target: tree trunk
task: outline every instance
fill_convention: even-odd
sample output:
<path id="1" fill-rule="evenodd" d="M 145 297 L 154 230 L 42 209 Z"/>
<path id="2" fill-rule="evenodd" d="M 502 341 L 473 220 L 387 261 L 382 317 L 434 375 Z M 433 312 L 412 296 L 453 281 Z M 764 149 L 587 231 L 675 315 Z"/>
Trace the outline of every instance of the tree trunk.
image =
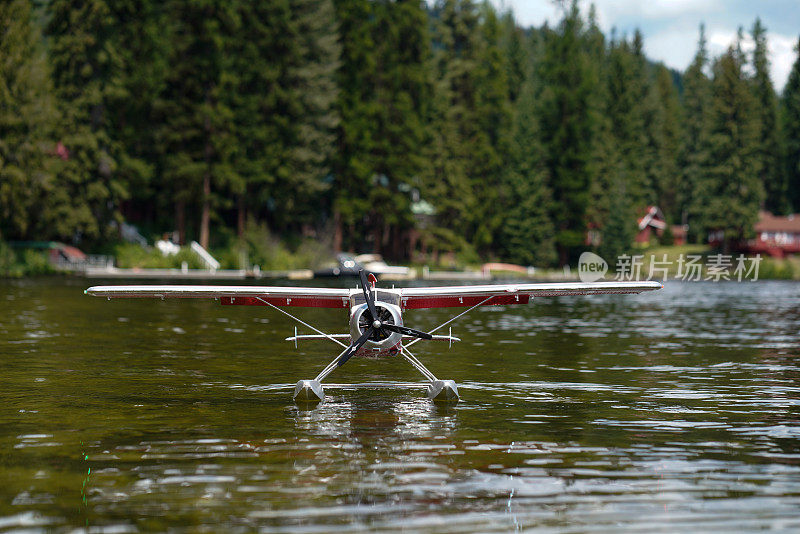
<path id="1" fill-rule="evenodd" d="M 237 236 L 241 239 L 243 236 L 245 228 L 246 215 L 246 211 L 244 199 L 244 193 L 238 195 L 237 202 Z"/>
<path id="2" fill-rule="evenodd" d="M 559 267 L 564 267 L 568 262 L 568 252 L 567 248 L 563 245 L 558 245 L 559 263 Z"/>
<path id="3" fill-rule="evenodd" d="M 210 205 L 212 166 L 212 159 L 214 152 L 214 148 L 211 143 L 213 132 L 210 116 L 206 116 L 204 121 L 205 137 L 204 158 L 206 167 L 203 179 L 202 205 L 200 231 L 200 244 L 203 248 L 208 249 L 209 243 Z M 207 87 L 205 100 L 210 109 L 213 108 L 213 100 L 211 96 L 213 87 Z"/>
<path id="4" fill-rule="evenodd" d="M 355 252 L 355 226 L 352 222 L 349 226 L 349 231 L 348 252 L 351 253 L 351 254 Z"/>
<path id="5" fill-rule="evenodd" d="M 380 249 L 382 241 L 382 227 L 379 225 L 375 225 L 373 228 L 373 247 L 372 253 L 381 253 Z"/>
<path id="6" fill-rule="evenodd" d="M 391 232 L 392 228 L 388 223 L 384 223 L 383 228 L 381 245 L 380 250 L 381 255 L 390 256 L 392 255 L 391 240 L 392 234 Z"/>
<path id="7" fill-rule="evenodd" d="M 391 243 L 393 259 L 396 261 L 400 261 L 404 260 L 406 239 L 406 233 L 402 231 L 401 227 L 398 225 L 392 225 L 392 230 L 393 242 Z"/>
<path id="8" fill-rule="evenodd" d="M 176 226 L 178 231 L 179 241 L 179 245 L 183 246 L 186 241 L 185 209 L 185 202 L 182 200 L 177 200 L 175 208 Z"/>
<path id="9" fill-rule="evenodd" d="M 343 240 L 343 231 L 342 224 L 341 215 L 338 209 L 334 209 L 334 227 L 333 246 L 334 252 L 339 252 L 342 250 Z"/>
<path id="10" fill-rule="evenodd" d="M 203 180 L 203 194 L 200 229 L 200 244 L 203 248 L 208 249 L 209 243 L 210 196 L 211 189 L 210 185 L 211 181 L 210 169 L 204 173 Z"/>

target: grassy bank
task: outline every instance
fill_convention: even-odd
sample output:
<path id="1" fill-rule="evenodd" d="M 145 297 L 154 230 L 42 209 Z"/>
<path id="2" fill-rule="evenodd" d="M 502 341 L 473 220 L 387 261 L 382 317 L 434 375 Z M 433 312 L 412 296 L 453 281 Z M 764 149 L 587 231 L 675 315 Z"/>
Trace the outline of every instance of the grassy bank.
<path id="1" fill-rule="evenodd" d="M 256 266 L 265 271 L 319 268 L 332 261 L 335 255 L 329 244 L 307 238 L 290 243 L 276 239 L 264 228 L 252 228 L 240 239 L 231 240 L 227 245 L 209 250 L 220 263 L 222 269 L 250 269 Z M 662 279 L 665 269 L 668 280 L 685 279 L 689 260 L 699 265 L 699 276 L 701 280 L 713 275 L 709 268 L 718 252 L 705 245 L 683 245 L 679 246 L 659 246 L 633 251 L 634 256 L 641 255 L 638 279 L 648 279 L 653 271 L 652 279 Z M 183 247 L 177 255 L 164 256 L 155 247 L 145 248 L 130 243 L 117 243 L 104 251 L 116 258 L 116 267 L 147 269 L 180 269 L 184 264 L 191 269 L 201 269 L 205 267 L 198 256 L 187 247 Z M 15 249 L 0 240 L 0 277 L 11 278 L 54 274 L 60 272 L 49 263 L 47 251 Z M 758 270 L 758 279 L 800 280 L 800 257 L 780 259 L 762 257 Z M 570 270 L 537 268 L 533 278 L 542 280 L 577 279 L 578 270 L 574 265 Z M 480 271 L 482 263 L 455 261 L 451 258 L 439 265 L 425 264 L 432 269 Z M 731 262 L 727 270 L 729 279 L 736 280 L 737 255 L 730 255 Z M 609 271 L 605 279 L 614 279 L 616 260 L 608 260 Z M 518 277 L 516 272 L 504 273 L 493 271 L 494 276 Z M 753 278 L 751 272 L 745 279 Z"/>
<path id="2" fill-rule="evenodd" d="M 641 272 L 645 278 L 651 273 L 651 265 L 660 278 L 664 268 L 668 274 L 668 279 L 679 279 L 686 277 L 689 261 L 701 265 L 699 272 L 702 280 L 708 277 L 715 277 L 713 270 L 709 271 L 709 266 L 720 265 L 719 251 L 711 248 L 706 245 L 682 245 L 680 246 L 661 246 L 644 249 L 633 253 L 643 256 Z M 758 267 L 757 279 L 761 280 L 771 279 L 800 280 L 800 258 L 794 257 L 779 259 L 762 255 Z M 736 272 L 739 254 L 731 254 L 726 256 L 731 262 L 723 269 L 731 280 L 736 280 L 740 277 Z M 752 264 L 752 258 L 746 257 L 744 266 L 748 270 Z M 743 279 L 752 279 L 753 273 L 749 274 L 743 273 Z M 725 254 L 721 260 L 725 262 Z M 611 270 L 615 267 L 610 265 Z"/>
<path id="3" fill-rule="evenodd" d="M 265 227 L 251 225 L 241 238 L 231 238 L 226 245 L 209 249 L 210 254 L 219 262 L 222 269 L 250 269 L 256 265 L 262 270 L 312 269 L 320 267 L 336 257 L 330 246 L 317 240 L 303 239 L 292 242 L 283 241 L 273 236 Z M 198 256 L 187 247 L 182 247 L 178 255 L 164 256 L 154 247 L 146 249 L 134 244 L 122 243 L 114 247 L 112 253 L 116 259 L 116 266 L 122 268 L 181 268 L 184 263 L 190 268 L 205 268 Z"/>
<path id="4" fill-rule="evenodd" d="M 9 278 L 18 278 L 22 277 L 52 274 L 57 272 L 51 265 L 48 259 L 47 251 L 37 250 L 15 250 L 9 246 L 4 242 L 0 241 L 0 277 Z"/>

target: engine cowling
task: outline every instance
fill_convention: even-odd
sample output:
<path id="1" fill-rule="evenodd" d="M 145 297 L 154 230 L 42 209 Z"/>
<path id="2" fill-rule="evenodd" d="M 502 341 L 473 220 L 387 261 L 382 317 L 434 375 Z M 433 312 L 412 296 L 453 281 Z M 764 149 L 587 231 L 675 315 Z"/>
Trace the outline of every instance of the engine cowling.
<path id="1" fill-rule="evenodd" d="M 387 351 L 399 345 L 402 339 L 401 334 L 378 328 L 364 345 L 365 349 L 377 352 Z M 350 332 L 353 340 L 358 339 L 369 326 L 373 323 L 373 319 L 366 303 L 352 307 L 350 321 Z M 402 316 L 399 307 L 394 305 L 380 302 L 376 302 L 375 306 L 381 322 L 391 324 L 402 325 Z"/>

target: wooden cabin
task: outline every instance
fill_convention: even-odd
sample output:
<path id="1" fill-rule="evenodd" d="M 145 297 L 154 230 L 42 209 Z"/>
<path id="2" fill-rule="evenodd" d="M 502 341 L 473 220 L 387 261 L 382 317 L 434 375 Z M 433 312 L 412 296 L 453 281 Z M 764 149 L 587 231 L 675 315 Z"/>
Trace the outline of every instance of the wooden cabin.
<path id="1" fill-rule="evenodd" d="M 645 213 L 638 218 L 638 231 L 634 241 L 638 244 L 649 244 L 655 238 L 660 238 L 663 234 L 667 226 L 665 218 L 661 210 L 656 206 L 647 206 Z"/>
<path id="2" fill-rule="evenodd" d="M 766 211 L 760 211 L 759 219 L 754 228 L 756 234 L 755 238 L 749 240 L 743 248 L 747 252 L 753 254 L 760 253 L 780 258 L 790 254 L 800 253 L 800 214 L 794 214 L 786 216 L 776 216 Z"/>

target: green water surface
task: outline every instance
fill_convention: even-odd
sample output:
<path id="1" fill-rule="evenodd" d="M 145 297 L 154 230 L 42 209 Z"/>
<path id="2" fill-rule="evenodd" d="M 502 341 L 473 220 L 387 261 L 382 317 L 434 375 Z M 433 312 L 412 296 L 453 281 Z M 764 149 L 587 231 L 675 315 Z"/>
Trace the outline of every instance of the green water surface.
<path id="1" fill-rule="evenodd" d="M 330 341 L 301 342 L 298 349 L 282 339 L 295 331 L 293 321 L 269 308 L 221 306 L 212 301 L 101 300 L 83 295 L 85 280 L 0 281 L 0 530 L 137 532 L 144 531 L 282 532 L 375 531 L 485 532 L 535 528 L 563 532 L 800 530 L 800 284 L 777 282 L 668 284 L 663 291 L 648 294 L 539 299 L 531 306 L 482 308 L 460 319 L 453 331 L 464 340 L 450 349 L 442 342 L 418 342 L 415 353 L 438 377 L 457 381 L 463 401 L 451 408 L 433 406 L 416 387 L 328 388 L 326 400 L 314 409 L 299 408 L 290 398 L 295 381 L 315 376 L 339 350 Z M 355 358 L 328 378 L 329 383 L 420 382 L 417 372 L 401 359 L 369 360 Z M 328 332 L 346 332 L 346 310 L 298 310 L 303 319 Z M 423 330 L 432 328 L 460 309 L 407 311 L 406 324 Z"/>

